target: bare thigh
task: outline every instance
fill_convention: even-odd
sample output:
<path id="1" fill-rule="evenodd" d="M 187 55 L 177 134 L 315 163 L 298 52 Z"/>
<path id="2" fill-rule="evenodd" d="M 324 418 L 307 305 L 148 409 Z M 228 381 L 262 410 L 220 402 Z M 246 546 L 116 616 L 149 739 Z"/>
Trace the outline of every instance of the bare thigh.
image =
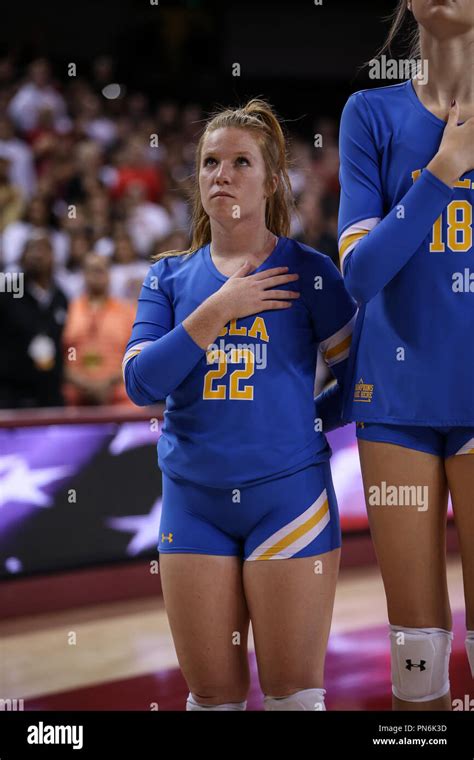
<path id="1" fill-rule="evenodd" d="M 474 630 L 474 455 L 470 454 L 452 456 L 445 460 L 445 466 L 452 500 L 455 519 L 459 540 L 462 562 L 464 589 L 466 605 L 466 625 L 469 630 Z"/>
<path id="2" fill-rule="evenodd" d="M 250 679 L 247 651 L 249 616 L 242 585 L 242 561 L 239 557 L 178 553 L 161 553 L 159 563 L 164 602 L 180 667 L 190 691 L 199 702 L 209 705 L 243 701 L 247 695 Z"/>
<path id="3" fill-rule="evenodd" d="M 336 583 L 339 569 L 340 548 L 314 557 L 258 561 L 245 561 L 243 572 L 244 588 L 252 624 L 260 683 L 263 693 L 270 696 L 286 696 L 302 689 L 323 687 L 324 663 L 332 616 Z"/>

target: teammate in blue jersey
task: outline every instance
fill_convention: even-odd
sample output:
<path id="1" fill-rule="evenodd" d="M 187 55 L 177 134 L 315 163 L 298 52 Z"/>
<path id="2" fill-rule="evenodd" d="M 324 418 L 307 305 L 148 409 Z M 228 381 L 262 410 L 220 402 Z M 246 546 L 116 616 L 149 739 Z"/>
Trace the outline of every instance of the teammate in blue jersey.
<path id="1" fill-rule="evenodd" d="M 151 267 L 140 294 L 135 324 L 124 358 L 124 377 L 129 397 L 140 406 L 166 398 L 165 420 L 158 446 L 158 460 L 163 473 L 163 498 L 159 545 L 162 588 L 178 659 L 189 689 L 186 710 L 245 710 L 249 681 L 247 638 L 251 618 L 265 710 L 324 710 L 323 670 L 339 564 L 340 531 L 337 507 L 328 460 L 331 452 L 323 432 L 340 423 L 340 398 L 357 306 L 344 288 L 342 277 L 329 258 L 289 238 L 291 203 L 284 136 L 274 112 L 263 100 L 252 100 L 244 108 L 222 111 L 209 121 L 197 148 L 192 244 L 189 251 L 163 253 Z M 315 400 L 313 396 L 318 349 L 338 381 Z"/>
<path id="2" fill-rule="evenodd" d="M 412 13 L 418 26 L 418 57 L 428 70 L 427 84 L 417 76 L 401 84 L 360 91 L 350 97 L 343 111 L 340 134 L 340 161 L 341 200 L 339 222 L 339 247 L 346 286 L 360 305 L 349 362 L 343 418 L 355 420 L 370 525 L 386 591 L 390 629 L 394 709 L 450 709 L 449 662 L 452 623 L 446 580 L 446 512 L 449 491 L 452 499 L 461 549 L 466 606 L 466 652 L 474 676 L 474 270 L 473 231 L 474 173 L 474 3 L 470 0 L 443 2 L 428 0 L 399 0 L 389 40 L 399 32 L 406 15 Z"/>

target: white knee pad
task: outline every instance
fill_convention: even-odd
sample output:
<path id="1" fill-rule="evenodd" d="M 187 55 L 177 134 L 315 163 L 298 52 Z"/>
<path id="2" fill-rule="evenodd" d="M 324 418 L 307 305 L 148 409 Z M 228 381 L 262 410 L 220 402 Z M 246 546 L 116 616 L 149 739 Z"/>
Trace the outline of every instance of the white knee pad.
<path id="1" fill-rule="evenodd" d="M 246 710 L 247 702 L 246 700 L 238 703 L 230 703 L 214 705 L 206 705 L 198 703 L 194 698 L 190 692 L 186 704 L 186 711 L 242 711 Z"/>
<path id="2" fill-rule="evenodd" d="M 394 695 L 401 700 L 416 702 L 430 701 L 439 698 L 448 692 L 450 687 L 449 678 L 449 661 L 453 636 L 452 632 L 438 628 L 405 628 L 400 626 L 390 625 L 391 651 L 392 689 Z"/>
<path id="3" fill-rule="evenodd" d="M 470 631 L 467 631 L 467 634 L 465 642 L 466 650 L 471 671 L 472 676 L 474 679 L 474 630 Z"/>
<path id="4" fill-rule="evenodd" d="M 326 710 L 324 701 L 325 689 L 315 688 L 300 691 L 285 697 L 278 697 L 264 696 L 264 711 L 319 711 Z"/>

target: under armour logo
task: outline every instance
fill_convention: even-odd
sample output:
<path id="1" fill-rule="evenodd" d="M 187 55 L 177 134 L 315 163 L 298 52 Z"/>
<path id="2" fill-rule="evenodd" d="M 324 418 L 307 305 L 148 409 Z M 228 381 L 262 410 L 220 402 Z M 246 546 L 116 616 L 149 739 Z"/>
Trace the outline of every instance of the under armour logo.
<path id="1" fill-rule="evenodd" d="M 162 532 L 162 542 L 166 541 L 167 539 L 170 544 L 173 540 L 173 535 L 171 532 L 167 535 L 169 536 L 165 536 Z"/>
<path id="2" fill-rule="evenodd" d="M 417 665 L 417 663 L 413 663 L 411 659 L 407 659 L 406 662 L 406 669 L 410 671 L 414 668 L 419 668 L 421 672 L 425 670 L 426 661 L 425 660 L 421 660 Z"/>

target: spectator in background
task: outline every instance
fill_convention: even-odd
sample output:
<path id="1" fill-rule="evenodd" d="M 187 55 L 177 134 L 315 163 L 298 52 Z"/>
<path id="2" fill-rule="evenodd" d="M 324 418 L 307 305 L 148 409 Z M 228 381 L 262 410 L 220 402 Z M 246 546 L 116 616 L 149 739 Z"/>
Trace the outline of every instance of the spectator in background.
<path id="1" fill-rule="evenodd" d="M 170 218 L 173 230 L 178 231 L 189 230 L 191 221 L 190 206 L 185 194 L 180 190 L 170 190 L 165 192 L 162 198 L 161 205 L 168 214 Z"/>
<path id="2" fill-rule="evenodd" d="M 70 301 L 82 294 L 85 286 L 84 279 L 84 272 L 83 267 L 86 255 L 91 251 L 93 239 L 90 230 L 84 227 L 72 231 L 70 234 L 70 246 L 68 259 L 65 266 L 57 269 L 55 273 L 55 279 Z"/>
<path id="3" fill-rule="evenodd" d="M 31 237 L 47 236 L 51 242 L 55 266 L 64 266 L 67 259 L 69 244 L 69 238 L 65 233 L 54 229 L 51 223 L 51 212 L 47 199 L 36 195 L 30 201 L 21 220 L 14 221 L 6 226 L 2 238 L 2 249 L 3 265 L 6 270 L 18 270 L 21 254 L 26 244 Z"/>
<path id="4" fill-rule="evenodd" d="M 169 251 L 180 251 L 187 250 L 191 242 L 189 234 L 183 230 L 176 230 L 155 245 L 152 252 L 153 256 Z"/>
<path id="5" fill-rule="evenodd" d="M 88 91 L 81 100 L 80 107 L 80 111 L 76 121 L 76 125 L 88 139 L 97 143 L 103 148 L 107 148 L 113 144 L 117 137 L 117 126 L 114 120 L 110 118 L 104 113 L 103 98 Z"/>
<path id="6" fill-rule="evenodd" d="M 164 176 L 159 167 L 150 162 L 146 152 L 149 146 L 145 147 L 140 139 L 132 138 L 124 150 L 121 157 L 121 164 L 117 170 L 115 181 L 111 189 L 112 199 L 119 199 L 125 195 L 130 187 L 140 185 L 143 189 L 143 195 L 145 200 L 151 203 L 158 203 L 165 188 Z"/>
<path id="7" fill-rule="evenodd" d="M 64 393 L 67 405 L 133 405 L 127 396 L 123 382 L 121 367 L 123 355 L 134 320 L 135 307 L 130 303 L 109 296 L 109 264 L 106 258 L 95 253 L 88 253 L 84 260 L 85 293 L 71 302 L 64 335 L 65 375 Z"/>
<path id="8" fill-rule="evenodd" d="M 114 251 L 110 260 L 111 264 L 110 275 L 110 293 L 114 298 L 123 299 L 130 301 L 135 305 L 137 301 L 143 281 L 148 271 L 150 264 L 137 256 L 130 237 L 125 231 L 117 231 L 114 237 Z"/>
<path id="9" fill-rule="evenodd" d="M 82 140 L 74 147 L 75 171 L 68 184 L 65 190 L 65 201 L 72 203 L 81 202 L 85 200 L 89 194 L 99 191 L 102 187 L 107 177 L 107 169 L 103 165 L 103 152 L 100 145 L 90 140 Z M 110 168 L 108 172 L 114 172 Z"/>
<path id="10" fill-rule="evenodd" d="M 86 204 L 86 215 L 88 220 L 88 224 L 92 232 L 95 251 L 103 255 L 111 256 L 114 251 L 112 225 L 112 211 L 109 197 L 102 188 L 89 194 Z"/>
<path id="11" fill-rule="evenodd" d="M 123 207 L 127 220 L 127 230 L 136 251 L 142 258 L 150 255 L 154 245 L 172 232 L 172 223 L 169 215 L 163 207 L 146 200 L 143 186 L 138 183 L 129 185 L 123 200 Z"/>
<path id="12" fill-rule="evenodd" d="M 36 175 L 32 151 L 26 142 L 17 138 L 14 133 L 13 123 L 3 113 L 0 117 L 0 156 L 10 159 L 10 179 L 12 183 L 20 188 L 25 198 L 29 199 L 35 191 L 36 185 Z"/>
<path id="13" fill-rule="evenodd" d="M 10 159 L 0 156 L 0 232 L 2 232 L 8 224 L 18 220 L 22 213 L 24 204 L 24 200 L 20 188 L 12 184 L 10 177 Z"/>
<path id="14" fill-rule="evenodd" d="M 29 144 L 33 152 L 37 174 L 40 176 L 46 173 L 51 166 L 56 151 L 59 134 L 55 126 L 54 110 L 49 106 L 45 106 L 38 109 L 36 124 L 34 128 L 25 132 L 25 138 Z"/>
<path id="15" fill-rule="evenodd" d="M 61 390 L 63 369 L 62 336 L 67 310 L 67 301 L 65 295 L 56 285 L 53 278 L 53 252 L 49 238 L 37 236 L 26 243 L 20 260 L 21 270 L 24 275 L 22 297 L 15 297 L 15 292 L 0 292 L 0 327 L 2 360 L 0 364 L 0 408 L 54 407 L 63 406 L 64 401 Z"/>
<path id="16" fill-rule="evenodd" d="M 332 235 L 328 231 L 327 219 L 329 207 L 327 198 L 322 199 L 319 192 L 309 189 L 300 196 L 297 206 L 297 211 L 299 215 L 301 223 L 301 229 L 295 238 L 301 242 L 304 243 L 329 256 L 339 269 L 339 259 L 337 239 Z"/>
<path id="17" fill-rule="evenodd" d="M 304 141 L 298 137 L 294 137 L 289 144 L 289 176 L 293 193 L 297 199 L 307 186 L 313 154 L 315 149 L 310 143 Z"/>
<path id="18" fill-rule="evenodd" d="M 40 58 L 30 64 L 28 77 L 25 82 L 18 90 L 10 102 L 8 112 L 18 129 L 23 133 L 36 129 L 40 112 L 45 108 L 51 109 L 56 128 L 63 130 L 69 126 L 70 122 L 66 115 L 66 106 L 63 98 L 52 84 L 50 65 L 46 59 Z"/>

